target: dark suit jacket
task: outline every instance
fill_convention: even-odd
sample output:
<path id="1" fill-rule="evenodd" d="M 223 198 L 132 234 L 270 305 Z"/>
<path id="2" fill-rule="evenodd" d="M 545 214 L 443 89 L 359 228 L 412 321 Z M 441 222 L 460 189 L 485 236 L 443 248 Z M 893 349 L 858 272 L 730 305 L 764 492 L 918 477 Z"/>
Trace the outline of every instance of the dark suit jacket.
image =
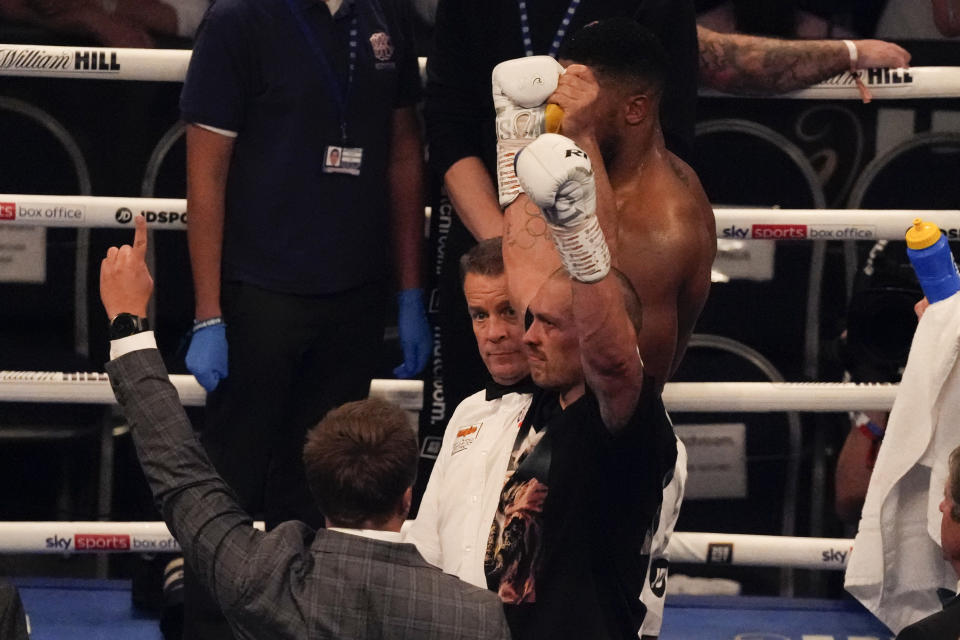
<path id="1" fill-rule="evenodd" d="M 4 580 L 0 580 L 0 640 L 28 640 L 25 611 L 16 587 Z"/>
<path id="2" fill-rule="evenodd" d="M 955 597 L 946 603 L 942 611 L 937 612 L 906 627 L 896 636 L 897 640 L 958 640 L 960 636 L 960 597 Z"/>
<path id="3" fill-rule="evenodd" d="M 350 638 L 432 639 L 451 638 L 489 639 L 510 638 L 498 596 L 468 584 L 428 564 L 411 544 L 386 542 L 328 530 L 314 531 L 302 522 L 287 522 L 266 534 L 253 528 L 251 518 L 240 509 L 232 492 L 215 471 L 196 438 L 156 348 L 133 351 L 107 364 L 113 389 L 131 427 L 139 459 L 168 526 L 183 548 L 184 555 L 219 602 L 237 638 L 263 639 Z"/>

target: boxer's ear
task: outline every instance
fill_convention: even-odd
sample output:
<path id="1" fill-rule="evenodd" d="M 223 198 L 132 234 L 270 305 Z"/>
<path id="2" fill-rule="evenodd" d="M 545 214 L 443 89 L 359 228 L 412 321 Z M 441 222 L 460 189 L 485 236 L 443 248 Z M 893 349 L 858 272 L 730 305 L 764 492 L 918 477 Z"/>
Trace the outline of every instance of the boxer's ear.
<path id="1" fill-rule="evenodd" d="M 397 513 L 401 515 L 402 519 L 406 519 L 412 506 L 412 497 L 413 487 L 411 486 L 406 489 L 398 502 Z"/>
<path id="2" fill-rule="evenodd" d="M 639 94 L 632 94 L 627 97 L 625 108 L 625 120 L 628 125 L 635 126 L 642 124 L 648 121 L 652 114 L 652 111 L 655 107 L 655 102 L 644 92 Z"/>

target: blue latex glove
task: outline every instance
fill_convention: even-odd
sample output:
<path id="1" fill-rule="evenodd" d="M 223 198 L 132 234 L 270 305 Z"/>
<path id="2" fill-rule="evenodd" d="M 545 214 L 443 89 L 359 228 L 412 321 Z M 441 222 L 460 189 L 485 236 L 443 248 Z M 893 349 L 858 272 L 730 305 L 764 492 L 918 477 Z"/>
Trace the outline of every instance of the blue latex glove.
<path id="1" fill-rule="evenodd" d="M 226 324 L 218 324 L 199 329 L 192 334 L 190 344 L 186 355 L 185 362 L 188 369 L 207 392 L 213 391 L 218 385 L 220 381 L 228 376 L 228 350 L 225 332 Z"/>
<path id="2" fill-rule="evenodd" d="M 398 293 L 398 327 L 399 337 L 404 356 L 404 362 L 392 371 L 397 378 L 405 379 L 412 378 L 418 374 L 425 368 L 432 350 L 432 333 L 427 319 L 423 302 L 423 289 L 405 289 Z"/>

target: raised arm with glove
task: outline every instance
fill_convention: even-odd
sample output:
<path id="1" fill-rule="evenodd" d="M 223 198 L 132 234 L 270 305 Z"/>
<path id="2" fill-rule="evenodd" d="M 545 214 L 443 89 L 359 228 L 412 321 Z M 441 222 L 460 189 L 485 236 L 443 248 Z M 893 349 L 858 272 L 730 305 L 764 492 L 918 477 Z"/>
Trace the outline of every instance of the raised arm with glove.
<path id="1" fill-rule="evenodd" d="M 554 104 L 548 111 L 547 99 L 556 89 L 563 67 L 554 59 L 548 56 L 533 56 L 504 61 L 493 68 L 492 85 L 493 101 L 496 112 L 497 152 L 497 178 L 500 207 L 506 207 L 522 192 L 514 168 L 514 159 L 517 153 L 541 134 L 550 131 L 556 131 L 559 123 L 559 112 Z"/>
<path id="2" fill-rule="evenodd" d="M 558 134 L 543 134 L 517 155 L 516 172 L 525 193 L 540 208 L 550 229 L 554 244 L 570 279 L 572 291 L 572 312 L 577 331 L 584 382 L 596 394 L 604 424 L 614 434 L 626 425 L 636 408 L 642 383 L 643 367 L 637 347 L 636 330 L 640 323 L 638 303 L 627 301 L 638 297 L 624 275 L 611 269 L 610 252 L 597 218 L 594 174 L 588 155 L 570 139 Z M 554 273 L 544 286 L 549 287 L 558 275 Z M 530 344 L 530 330 L 525 340 Z M 540 383 L 534 370 L 534 381 Z M 628 313 L 628 304 L 635 310 Z M 537 310 L 532 310 L 536 322 Z"/>
<path id="3" fill-rule="evenodd" d="M 516 172 L 525 194 L 540 208 L 549 227 L 562 262 L 570 276 L 578 281 L 588 283 L 603 279 L 610 269 L 610 253 L 596 215 L 596 199 L 593 172 L 588 155 L 571 140 L 561 135 L 546 133 L 528 145 L 516 158 Z"/>

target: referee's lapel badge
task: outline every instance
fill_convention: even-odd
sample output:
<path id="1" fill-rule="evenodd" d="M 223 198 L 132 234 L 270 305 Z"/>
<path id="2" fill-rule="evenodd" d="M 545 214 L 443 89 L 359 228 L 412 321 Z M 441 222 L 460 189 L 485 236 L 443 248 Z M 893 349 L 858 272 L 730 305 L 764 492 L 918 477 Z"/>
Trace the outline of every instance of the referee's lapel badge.
<path id="1" fill-rule="evenodd" d="M 483 423 L 481 422 L 476 424 L 465 426 L 458 429 L 455 440 L 453 444 L 451 455 L 454 455 L 468 448 L 477 438 Z"/>

